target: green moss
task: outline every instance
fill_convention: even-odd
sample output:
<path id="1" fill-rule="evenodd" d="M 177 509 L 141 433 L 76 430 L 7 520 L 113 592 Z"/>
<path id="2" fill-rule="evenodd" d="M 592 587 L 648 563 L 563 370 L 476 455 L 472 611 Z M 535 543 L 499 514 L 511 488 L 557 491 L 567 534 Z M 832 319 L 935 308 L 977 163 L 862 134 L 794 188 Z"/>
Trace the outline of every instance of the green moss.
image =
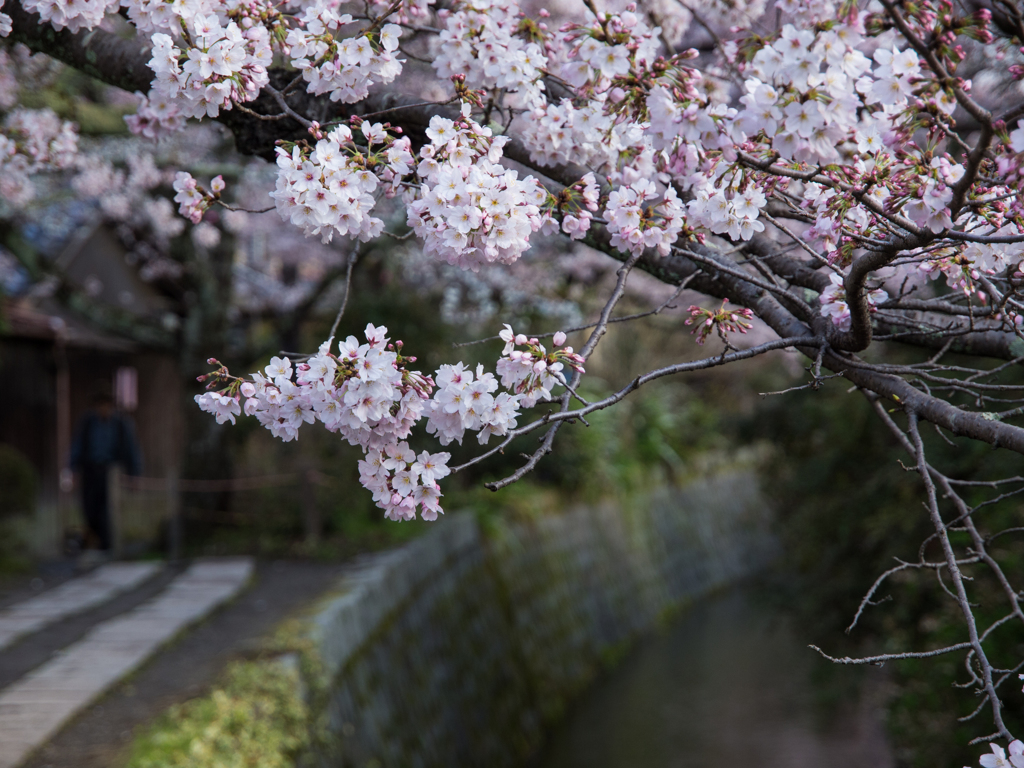
<path id="1" fill-rule="evenodd" d="M 264 768 L 291 768 L 308 745 L 308 707 L 301 697 L 297 670 L 284 663 L 260 660 L 235 662 L 228 667 L 221 683 L 206 696 L 173 707 L 135 742 L 127 768 L 238 768 L 253 766 Z"/>

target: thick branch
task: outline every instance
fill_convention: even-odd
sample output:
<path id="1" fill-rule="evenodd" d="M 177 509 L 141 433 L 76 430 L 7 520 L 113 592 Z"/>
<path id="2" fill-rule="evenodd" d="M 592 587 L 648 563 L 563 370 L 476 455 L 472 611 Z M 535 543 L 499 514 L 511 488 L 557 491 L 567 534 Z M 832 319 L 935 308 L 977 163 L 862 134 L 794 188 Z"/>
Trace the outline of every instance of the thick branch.
<path id="1" fill-rule="evenodd" d="M 25 45 L 35 52 L 42 52 L 88 75 L 127 91 L 148 92 L 153 75 L 147 63 L 150 57 L 147 41 L 141 39 L 125 40 L 101 29 L 73 33 L 66 29 L 57 33 L 49 23 L 42 22 L 38 15 L 25 11 L 18 2 L 6 2 L 2 10 L 12 18 L 12 30 L 8 39 Z"/>

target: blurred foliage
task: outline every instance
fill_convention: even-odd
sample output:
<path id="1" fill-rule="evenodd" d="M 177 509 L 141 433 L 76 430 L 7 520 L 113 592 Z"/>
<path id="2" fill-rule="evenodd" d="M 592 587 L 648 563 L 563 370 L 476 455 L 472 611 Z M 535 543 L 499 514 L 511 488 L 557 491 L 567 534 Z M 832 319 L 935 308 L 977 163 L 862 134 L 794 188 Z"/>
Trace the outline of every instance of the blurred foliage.
<path id="1" fill-rule="evenodd" d="M 30 554 L 31 549 L 27 544 L 27 523 L 36 506 L 38 482 L 37 474 L 30 460 L 12 446 L 0 445 L 0 574 L 23 572 L 30 570 L 32 563 Z"/>
<path id="2" fill-rule="evenodd" d="M 110 88 L 99 81 L 71 68 L 62 68 L 46 88 L 20 91 L 19 102 L 23 107 L 35 109 L 49 108 L 62 118 L 77 123 L 80 135 L 103 136 L 128 134 L 128 129 L 123 117 L 134 112 L 136 108 L 130 103 L 114 105 L 109 103 Z"/>
<path id="3" fill-rule="evenodd" d="M 924 489 L 916 474 L 902 466 L 911 459 L 881 423 L 864 397 L 839 381 L 819 390 L 768 398 L 740 434 L 746 439 L 769 438 L 774 444 L 773 460 L 764 467 L 763 482 L 778 511 L 786 555 L 778 592 L 780 602 L 797 613 L 808 638 L 834 656 L 922 650 L 964 641 L 967 633 L 958 607 L 937 581 L 935 571 L 898 573 L 874 596 L 884 604 L 868 607 L 850 637 L 844 634 L 862 598 L 880 574 L 897 564 L 895 558 L 916 563 L 922 542 L 933 532 L 924 503 Z M 894 690 L 889 706 L 889 728 L 900 767 L 975 765 L 983 749 L 967 743 L 994 730 L 988 710 L 969 723 L 957 723 L 957 717 L 971 713 L 977 701 L 952 683 L 966 681 L 962 654 L 887 664 Z M 1020 456 L 976 442 L 939 434 L 929 424 L 922 427 L 929 462 L 953 478 L 983 480 L 1020 474 Z M 965 567 L 969 593 L 981 628 L 1002 617 L 1010 609 L 1000 586 L 983 564 Z M 998 632 L 985 644 L 995 665 L 1007 668 L 1024 660 L 1024 630 L 1012 623 Z M 986 508 L 974 517 L 983 535 L 1024 524 L 1024 503 L 1017 497 Z M 1013 583 L 1024 584 L 1024 538 L 1017 534 L 998 538 L 991 549 Z M 1024 732 L 1024 701 L 1016 675 L 1003 687 L 1004 715 L 1012 731 Z M 832 684 L 864 679 L 845 668 L 822 667 Z M 936 541 L 924 551 L 929 562 L 943 560 Z M 966 499 L 975 504 L 992 492 L 980 490 Z M 967 544 L 967 533 L 953 533 L 955 545 Z M 948 520 L 953 511 L 947 502 L 942 510 Z"/>
<path id="4" fill-rule="evenodd" d="M 29 459 L 16 449 L 8 445 L 0 445 L 0 516 L 0 520 L 5 520 L 15 516 L 30 514 L 34 509 L 36 501 L 37 479 L 35 470 Z"/>

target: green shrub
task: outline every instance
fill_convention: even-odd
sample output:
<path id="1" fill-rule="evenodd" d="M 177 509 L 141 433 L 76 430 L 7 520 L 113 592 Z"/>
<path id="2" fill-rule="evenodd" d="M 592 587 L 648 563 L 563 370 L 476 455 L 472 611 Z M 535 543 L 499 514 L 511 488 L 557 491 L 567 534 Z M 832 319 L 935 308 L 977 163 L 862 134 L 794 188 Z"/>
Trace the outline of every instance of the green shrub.
<path id="1" fill-rule="evenodd" d="M 307 746 L 309 735 L 307 706 L 301 698 L 297 670 L 284 664 L 259 660 L 234 662 L 227 668 L 222 682 L 207 695 L 173 707 L 166 714 L 135 741 L 127 768 L 291 768 Z"/>

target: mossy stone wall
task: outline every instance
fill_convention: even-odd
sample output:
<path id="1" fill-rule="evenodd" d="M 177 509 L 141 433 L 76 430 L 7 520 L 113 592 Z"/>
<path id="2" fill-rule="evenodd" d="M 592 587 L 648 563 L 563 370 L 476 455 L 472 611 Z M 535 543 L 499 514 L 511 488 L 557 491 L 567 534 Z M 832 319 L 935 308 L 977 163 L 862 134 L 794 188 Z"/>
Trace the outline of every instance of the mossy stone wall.
<path id="1" fill-rule="evenodd" d="M 373 558 L 343 580 L 337 592 L 320 604 L 308 627 L 308 647 L 316 680 L 307 680 L 308 695 L 320 713 L 310 764 L 359 768 L 502 768 L 522 765 L 539 746 L 546 726 L 556 719 L 602 668 L 613 662 L 637 636 L 654 628 L 660 618 L 699 596 L 763 567 L 775 552 L 768 513 L 751 472 L 737 471 L 694 483 L 683 490 L 663 491 L 630 508 L 578 508 L 557 516 L 481 529 L 469 514 L 443 519 L 432 533 L 399 550 Z"/>

